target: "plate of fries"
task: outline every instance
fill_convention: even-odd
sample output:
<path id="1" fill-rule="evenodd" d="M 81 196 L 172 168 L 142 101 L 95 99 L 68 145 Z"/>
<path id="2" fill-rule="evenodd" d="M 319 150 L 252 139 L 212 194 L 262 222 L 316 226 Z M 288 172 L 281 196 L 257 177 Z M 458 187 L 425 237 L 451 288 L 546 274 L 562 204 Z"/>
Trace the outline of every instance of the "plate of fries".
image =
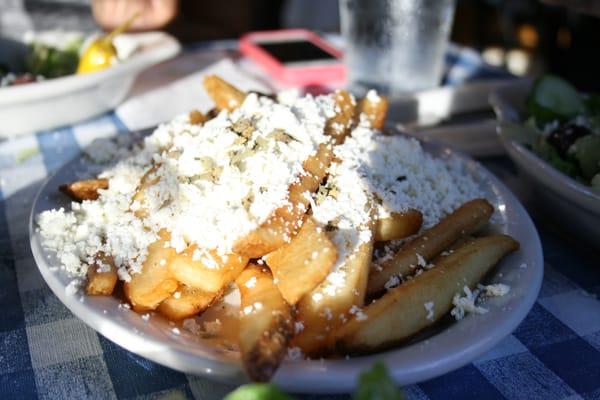
<path id="1" fill-rule="evenodd" d="M 104 336 L 132 352 L 182 372 L 203 375 L 229 383 L 270 380 L 290 392 L 337 393 L 352 390 L 361 371 L 381 359 L 398 385 L 405 385 L 433 378 L 471 362 L 513 331 L 533 306 L 541 285 L 543 270 L 541 245 L 533 223 L 520 203 L 499 180 L 476 162 L 443 146 L 383 132 L 388 100 L 373 92 L 357 101 L 345 90 L 319 97 L 293 98 L 242 92 L 216 76 L 206 76 L 205 87 L 216 107 L 205 114 L 196 110 L 159 128 L 151 135 L 140 138 L 133 134 L 102 144 L 99 160 L 90 150 L 65 165 L 43 185 L 34 203 L 30 223 L 31 248 L 40 271 L 52 291 L 75 315 Z M 397 166 L 414 155 L 418 163 L 411 167 L 414 175 L 398 175 Z M 433 171 L 447 177 L 436 181 L 424 170 Z"/>

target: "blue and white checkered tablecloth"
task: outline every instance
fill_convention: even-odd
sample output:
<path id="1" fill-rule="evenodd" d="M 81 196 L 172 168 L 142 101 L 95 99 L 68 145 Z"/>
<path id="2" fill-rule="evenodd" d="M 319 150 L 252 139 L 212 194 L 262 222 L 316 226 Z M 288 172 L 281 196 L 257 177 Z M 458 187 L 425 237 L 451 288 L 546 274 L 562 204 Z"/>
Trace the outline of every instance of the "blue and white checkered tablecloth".
<path id="1" fill-rule="evenodd" d="M 0 399 L 167 398 L 219 399 L 234 388 L 200 377 L 183 374 L 136 356 L 97 334 L 69 312 L 50 291 L 38 272 L 29 247 L 28 220 L 33 198 L 44 179 L 65 161 L 73 157 L 94 138 L 122 133 L 128 129 L 113 112 L 74 126 L 0 142 Z M 535 306 L 517 330 L 488 353 L 473 363 L 438 378 L 404 388 L 408 399 L 600 399 L 600 299 L 600 254 L 547 225 L 544 217 L 538 217 L 530 206 L 541 237 L 546 261 L 543 287 Z M 447 58 L 446 83 L 456 84 L 473 79 L 502 76 L 501 72 L 484 67 L 476 52 L 452 46 Z M 508 159 L 496 158 L 483 163 L 511 187 L 519 187 L 515 171 Z M 348 398 L 345 396 L 305 397 L 308 398 Z M 207 51 L 204 47 L 186 51 Z"/>

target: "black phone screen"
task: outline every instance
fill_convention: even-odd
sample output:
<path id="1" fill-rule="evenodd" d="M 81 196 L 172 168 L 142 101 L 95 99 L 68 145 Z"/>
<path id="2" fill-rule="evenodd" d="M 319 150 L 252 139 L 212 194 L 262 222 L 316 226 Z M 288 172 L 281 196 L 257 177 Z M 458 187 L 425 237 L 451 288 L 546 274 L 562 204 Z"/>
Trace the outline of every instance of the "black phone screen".
<path id="1" fill-rule="evenodd" d="M 298 40 L 293 40 L 277 42 L 261 42 L 255 43 L 269 53 L 275 58 L 279 60 L 281 63 L 286 64 L 302 62 L 334 60 L 336 57 L 307 40 L 297 39 Z"/>

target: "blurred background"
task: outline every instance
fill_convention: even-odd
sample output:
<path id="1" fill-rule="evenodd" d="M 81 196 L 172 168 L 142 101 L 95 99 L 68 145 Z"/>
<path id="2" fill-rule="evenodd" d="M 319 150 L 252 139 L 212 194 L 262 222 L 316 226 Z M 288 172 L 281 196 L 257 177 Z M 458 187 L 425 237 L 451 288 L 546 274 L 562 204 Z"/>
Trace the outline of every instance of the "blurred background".
<path id="1" fill-rule="evenodd" d="M 322 32 L 339 32 L 339 16 L 337 0 L 206 0 L 202 1 L 182 0 L 0 0 L 0 32 L 3 36 L 20 37 L 27 30 L 63 29 L 87 32 L 114 27 L 120 10 L 140 6 L 153 8 L 154 16 L 143 21 L 145 27 L 165 29 L 185 43 L 218 38 L 235 38 L 250 30 L 302 27 Z M 451 38 L 452 42 L 478 49 L 487 63 L 507 69 L 517 76 L 535 76 L 545 72 L 552 72 L 562 76 L 584 91 L 600 91 L 600 80 L 597 75 L 600 70 L 600 57 L 593 56 L 600 48 L 600 23 L 594 12 L 593 0 L 564 1 L 569 7 L 553 4 L 552 0 L 458 0 Z"/>

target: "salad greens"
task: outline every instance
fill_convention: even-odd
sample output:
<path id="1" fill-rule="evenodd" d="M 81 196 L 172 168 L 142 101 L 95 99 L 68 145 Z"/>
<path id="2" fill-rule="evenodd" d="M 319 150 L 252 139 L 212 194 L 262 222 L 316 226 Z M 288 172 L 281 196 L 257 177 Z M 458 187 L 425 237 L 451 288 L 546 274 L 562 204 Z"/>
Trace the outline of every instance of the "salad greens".
<path id="1" fill-rule="evenodd" d="M 30 46 L 30 51 L 26 58 L 25 62 L 28 72 L 34 75 L 40 75 L 46 78 L 54 78 L 67 75 L 75 74 L 79 60 L 79 51 L 83 43 L 83 39 L 75 39 L 66 44 L 61 49 L 38 42 L 33 42 Z"/>
<path id="2" fill-rule="evenodd" d="M 16 70 L 12 70 L 6 65 L 0 64 L 0 87 L 19 85 L 74 74 L 79 63 L 79 53 L 83 43 L 83 37 L 77 35 L 73 37 L 69 37 L 58 43 L 47 43 L 43 40 L 39 40 L 35 39 L 28 44 L 26 54 L 17 61 L 21 66 Z"/>
<path id="3" fill-rule="evenodd" d="M 357 391 L 353 396 L 353 400 L 402 400 L 404 397 L 401 392 L 396 386 L 389 375 L 387 369 L 383 363 L 378 362 L 369 370 L 363 372 L 359 378 L 359 383 Z M 242 386 L 225 397 L 225 400 L 293 400 L 293 398 L 277 389 L 273 384 L 263 383 L 255 383 Z"/>
<path id="4" fill-rule="evenodd" d="M 547 75 L 540 78 L 535 82 L 527 99 L 527 109 L 528 117 L 523 125 L 518 129 L 511 130 L 507 133 L 511 138 L 517 140 L 560 171 L 586 185 L 591 186 L 593 190 L 600 192 L 600 95 L 584 95 L 580 93 L 570 84 L 561 78 L 551 75 Z"/>

